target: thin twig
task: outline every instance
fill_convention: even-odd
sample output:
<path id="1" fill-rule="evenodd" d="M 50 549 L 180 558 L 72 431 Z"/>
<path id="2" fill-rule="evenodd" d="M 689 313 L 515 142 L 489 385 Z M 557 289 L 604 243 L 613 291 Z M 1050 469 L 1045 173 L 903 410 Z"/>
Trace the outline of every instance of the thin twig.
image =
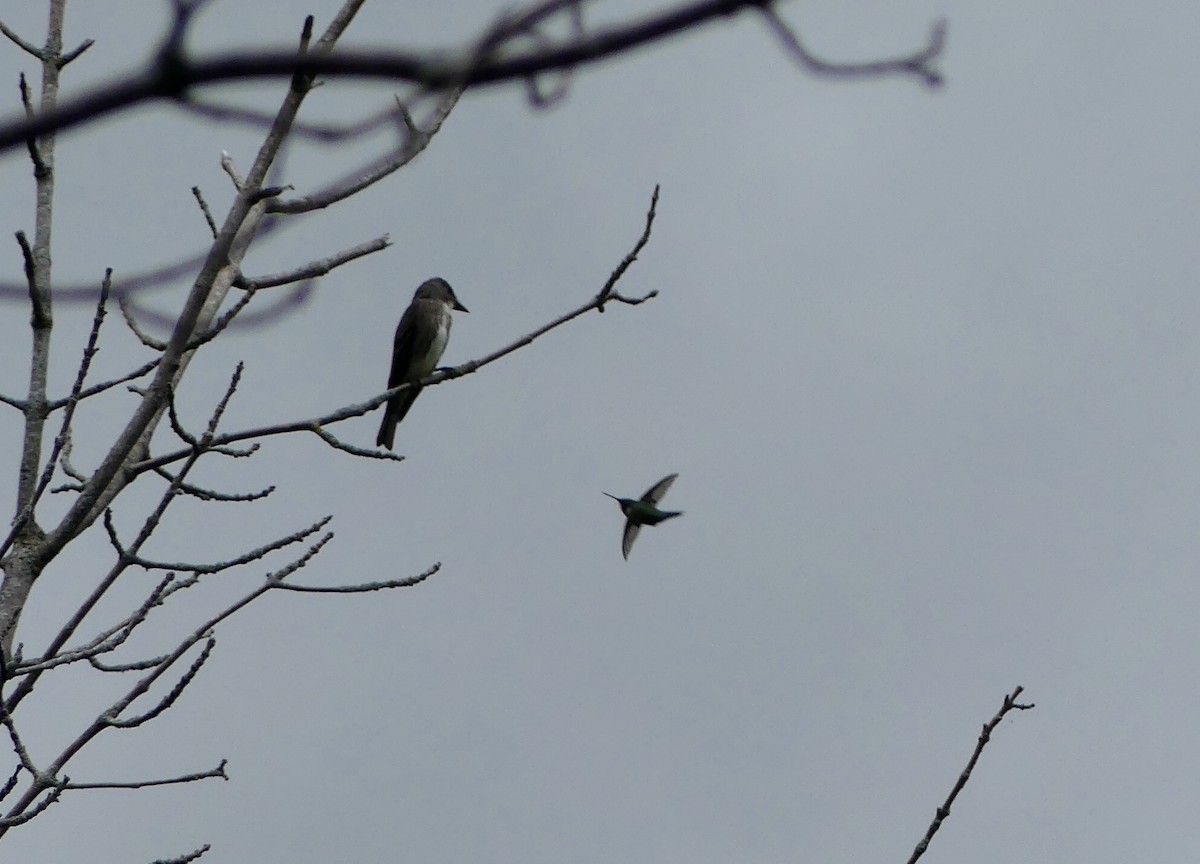
<path id="1" fill-rule="evenodd" d="M 202 192 L 198 186 L 193 186 L 191 189 L 192 193 L 198 204 L 214 239 L 219 234 L 219 229 L 204 197 Z"/>
<path id="2" fill-rule="evenodd" d="M 942 74 L 931 65 L 941 54 L 944 47 L 947 25 L 946 19 L 940 19 L 932 25 L 929 40 L 926 47 L 908 55 L 884 60 L 856 63 L 836 63 L 823 60 L 815 56 L 804 47 L 796 33 L 779 15 L 770 3 L 759 6 L 759 11 L 770 27 L 788 51 L 804 68 L 813 73 L 830 77 L 849 78 L 875 77 L 892 74 L 911 74 L 923 80 L 928 86 L 937 87 L 943 83 Z"/>
<path id="3" fill-rule="evenodd" d="M 326 431 L 324 427 L 363 415 L 376 409 L 393 396 L 413 387 L 433 386 L 449 380 L 471 374 L 511 353 L 530 344 L 543 335 L 594 309 L 599 310 L 609 301 L 637 305 L 658 295 L 655 289 L 641 297 L 626 297 L 615 292 L 615 286 L 648 242 L 658 198 L 657 185 L 646 218 L 646 226 L 634 247 L 610 275 L 599 293 L 577 308 L 555 319 L 530 333 L 483 357 L 452 368 L 440 369 L 420 380 L 399 385 L 364 401 L 343 407 L 319 417 L 276 424 L 215 436 L 211 446 L 221 446 L 238 442 L 301 431 L 315 433 L 330 445 L 355 455 L 368 455 L 368 451 L 345 444 Z M 177 450 L 145 460 L 129 467 L 130 474 L 134 475 L 170 464 L 189 455 L 192 450 Z M 374 458 L 390 458 L 374 452 Z"/>
<path id="4" fill-rule="evenodd" d="M 441 569 L 441 563 L 437 562 L 426 570 L 414 576 L 389 580 L 384 580 L 350 585 L 328 586 L 306 586 L 280 581 L 274 587 L 279 589 L 304 593 L 362 593 L 406 587 L 411 587 L 421 583 L 435 574 Z"/>
<path id="5" fill-rule="evenodd" d="M 166 778 L 152 780 L 117 782 L 102 782 L 84 783 L 71 781 L 64 785 L 67 790 L 108 789 L 137 789 L 157 786 L 176 785 L 217 778 L 225 780 L 229 779 L 225 769 L 228 761 L 223 759 L 217 767 L 203 771 Z"/>
<path id="6" fill-rule="evenodd" d="M 105 725 L 117 728 L 134 728 L 142 725 L 159 716 L 174 704 L 207 661 L 215 645 L 215 639 L 210 637 L 196 659 L 166 695 L 154 707 L 143 713 L 132 717 L 122 719 L 117 716 L 121 711 L 111 711 L 101 715 L 101 720 Z M 159 666 L 169 666 L 174 658 L 169 659 Z M 129 706 L 127 701 L 121 710 Z"/>
<path id="7" fill-rule="evenodd" d="M 930 842 L 944 820 L 949 816 L 951 807 L 958 795 L 966 785 L 977 762 L 993 731 L 1010 710 L 1028 710 L 1035 707 L 1033 703 L 1023 704 L 1015 702 L 1024 687 L 1017 686 L 1011 694 L 1006 695 L 1000 709 L 988 723 L 984 724 L 971 757 L 945 801 L 938 809 L 924 836 L 915 848 L 907 863 L 914 864 L 926 851 Z"/>
<path id="8" fill-rule="evenodd" d="M 168 570 L 201 574 L 212 574 L 248 564 L 261 559 L 274 552 L 306 540 L 326 526 L 334 518 L 329 515 L 306 527 L 289 535 L 275 540 L 234 558 L 210 564 L 198 564 L 182 562 L 161 562 L 149 560 L 136 555 L 132 556 L 132 563 L 147 570 Z"/>
<path id="9" fill-rule="evenodd" d="M 59 433 L 33 492 L 14 521 L 9 533 L 0 545 L 0 558 L 4 555 L 32 517 L 37 505 L 52 479 L 59 458 L 70 439 L 71 422 L 93 359 L 98 350 L 99 335 L 105 317 L 111 282 L 111 268 L 106 271 L 101 284 L 97 306 L 88 338 L 72 389 L 64 404 L 65 409 Z"/>
<path id="10" fill-rule="evenodd" d="M 158 859 L 152 864 L 190 864 L 198 859 L 211 849 L 211 844 L 205 844 L 194 851 L 182 855 L 167 859 Z"/>
<path id="11" fill-rule="evenodd" d="M 388 235 L 383 235 L 372 240 L 364 242 L 324 258 L 315 260 L 291 270 L 259 277 L 239 279 L 236 284 L 243 288 L 258 290 L 293 283 L 326 275 L 341 265 L 387 248 L 392 244 Z"/>
<path id="12" fill-rule="evenodd" d="M 12 42 L 24 51 L 39 60 L 43 60 L 43 51 L 22 38 L 2 21 L 0 21 L 0 32 Z"/>

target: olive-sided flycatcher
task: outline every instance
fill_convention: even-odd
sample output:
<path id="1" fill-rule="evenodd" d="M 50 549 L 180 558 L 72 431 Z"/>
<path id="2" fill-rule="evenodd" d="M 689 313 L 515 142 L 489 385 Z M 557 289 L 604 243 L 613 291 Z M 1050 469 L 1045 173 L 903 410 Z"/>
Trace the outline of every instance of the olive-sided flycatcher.
<path id="1" fill-rule="evenodd" d="M 627 559 L 633 544 L 639 533 L 642 525 L 656 525 L 670 518 L 682 515 L 682 511 L 662 511 L 656 506 L 676 479 L 678 474 L 670 474 L 655 484 L 639 499 L 620 498 L 607 493 L 602 493 L 617 501 L 627 520 L 624 530 L 622 546 L 623 556 Z"/>
<path id="2" fill-rule="evenodd" d="M 395 332 L 392 362 L 388 383 L 389 389 L 404 383 L 420 380 L 433 372 L 447 345 L 452 322 L 451 310 L 468 311 L 457 299 L 452 288 L 444 279 L 435 277 L 427 280 L 418 287 Z M 418 386 L 409 388 L 392 397 L 386 404 L 386 409 L 376 440 L 376 444 L 392 449 L 397 424 L 403 419 L 422 389 Z"/>

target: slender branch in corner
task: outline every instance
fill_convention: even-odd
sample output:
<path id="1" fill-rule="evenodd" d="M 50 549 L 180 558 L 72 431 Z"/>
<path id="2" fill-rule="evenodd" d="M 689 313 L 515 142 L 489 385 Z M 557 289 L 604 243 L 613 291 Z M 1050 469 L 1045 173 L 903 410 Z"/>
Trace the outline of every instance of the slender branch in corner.
<path id="1" fill-rule="evenodd" d="M 1011 710 L 1029 710 L 1036 706 L 1032 703 L 1017 703 L 1016 700 L 1023 691 L 1023 687 L 1017 686 L 1011 694 L 1006 695 L 999 711 L 983 727 L 977 741 L 975 749 L 947 798 L 938 809 L 924 836 L 915 848 L 911 856 L 908 860 L 908 864 L 914 864 L 925 853 L 931 840 L 949 814 L 952 805 L 968 781 L 977 762 L 993 731 Z"/>

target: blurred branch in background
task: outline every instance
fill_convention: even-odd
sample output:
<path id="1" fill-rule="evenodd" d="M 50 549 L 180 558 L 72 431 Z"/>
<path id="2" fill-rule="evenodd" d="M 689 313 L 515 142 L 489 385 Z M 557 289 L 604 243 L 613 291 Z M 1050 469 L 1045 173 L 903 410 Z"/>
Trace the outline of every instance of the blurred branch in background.
<path id="1" fill-rule="evenodd" d="M 394 80 L 411 86 L 409 95 L 351 124 L 292 123 L 289 136 L 333 145 L 392 126 L 400 139 L 393 150 L 321 189 L 293 199 L 275 200 L 268 209 L 271 214 L 292 214 L 325 207 L 385 177 L 407 163 L 425 148 L 465 89 L 522 81 L 531 104 L 541 109 L 567 97 L 572 70 L 746 12 L 757 12 L 797 65 L 814 75 L 832 78 L 906 76 L 935 87 L 943 81 L 936 65 L 945 44 L 945 21 L 933 24 L 926 45 L 906 56 L 861 62 L 838 63 L 819 59 L 804 47 L 794 29 L 775 10 L 776 3 L 759 0 L 706 0 L 688 3 L 599 29 L 586 26 L 584 7 L 599 5 L 595 0 L 553 0 L 503 14 L 470 45 L 425 52 L 346 50 L 335 53 L 301 53 L 271 49 L 227 53 L 209 57 L 189 57 L 182 48 L 188 26 L 204 3 L 176 3 L 173 24 L 147 66 L 47 110 L 29 110 L 0 121 L 0 154 L 23 144 L 32 147 L 37 137 L 87 123 L 148 101 L 167 100 L 202 118 L 270 127 L 275 118 L 266 112 L 208 101 L 200 92 L 206 84 L 290 76 Z M 119 298 L 172 283 L 195 272 L 205 255 L 199 254 L 114 278 L 113 295 Z M 56 301 L 94 303 L 95 285 L 55 285 Z M 0 281 L 0 300 L 24 299 L 27 290 L 23 284 Z M 0 31 L 21 48 L 41 58 L 42 52 L 0 23 Z M 260 237 L 280 229 L 285 224 L 273 217 L 262 221 Z M 424 121 L 414 121 L 413 113 L 429 101 L 434 104 Z M 58 63 L 60 68 L 93 44 L 88 40 Z M 557 78 L 549 87 L 541 81 L 547 75 Z M 249 320 L 260 325 L 271 318 Z"/>

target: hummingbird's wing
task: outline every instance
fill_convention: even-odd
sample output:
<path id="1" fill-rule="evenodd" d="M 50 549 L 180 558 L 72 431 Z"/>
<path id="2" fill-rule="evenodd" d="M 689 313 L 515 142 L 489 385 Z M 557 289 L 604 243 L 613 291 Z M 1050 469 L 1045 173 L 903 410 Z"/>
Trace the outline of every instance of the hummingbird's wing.
<path id="1" fill-rule="evenodd" d="M 673 473 L 660 480 L 643 495 L 640 500 L 644 502 L 656 505 L 662 498 L 676 479 L 679 474 Z M 632 543 L 632 540 L 628 540 L 627 545 Z"/>
<path id="2" fill-rule="evenodd" d="M 622 547 L 623 557 L 627 560 L 632 546 L 640 531 L 641 525 L 629 519 L 626 523 L 623 535 Z"/>

